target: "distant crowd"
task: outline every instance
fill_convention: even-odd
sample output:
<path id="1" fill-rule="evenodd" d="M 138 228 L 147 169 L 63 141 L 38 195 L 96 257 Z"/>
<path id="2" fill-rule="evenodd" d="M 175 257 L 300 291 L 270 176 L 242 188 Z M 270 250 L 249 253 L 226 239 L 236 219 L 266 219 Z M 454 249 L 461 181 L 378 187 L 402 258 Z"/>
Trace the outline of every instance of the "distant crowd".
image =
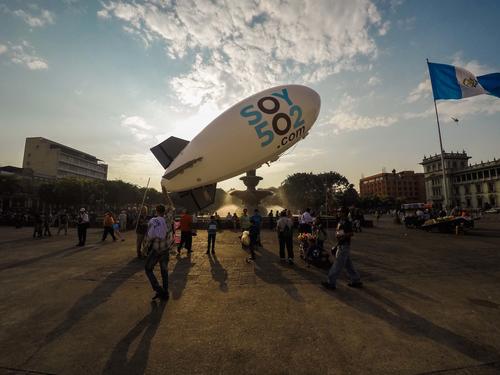
<path id="1" fill-rule="evenodd" d="M 267 229 L 276 231 L 279 245 L 278 251 L 281 262 L 293 266 L 295 261 L 294 240 L 298 242 L 299 256 L 308 266 L 329 267 L 328 279 L 323 285 L 329 289 L 335 289 L 337 276 L 345 267 L 351 279 L 351 286 L 358 287 L 362 285 L 350 258 L 350 239 L 354 232 L 361 232 L 364 221 L 363 211 L 355 209 L 342 209 L 335 212 L 333 217 L 328 217 L 336 223 L 335 246 L 332 250 L 324 246 L 329 235 L 323 219 L 308 207 L 297 216 L 287 209 L 270 211 L 265 220 L 257 208 L 251 215 L 246 207 L 240 215 L 228 212 L 222 219 L 216 211 L 208 217 L 203 217 L 203 224 L 198 223 L 199 217 L 184 210 L 178 214 L 161 205 L 152 210 L 144 206 L 140 211 L 136 208 L 125 208 L 114 212 L 109 210 L 100 215 L 83 207 L 76 212 L 66 209 L 62 209 L 54 213 L 48 212 L 1 212 L 2 222 L 18 227 L 31 225 L 33 229 L 33 237 L 37 239 L 54 235 L 68 234 L 68 227 L 77 227 L 78 239 L 76 246 L 82 247 L 86 245 L 88 227 L 102 225 L 102 242 L 109 238 L 113 241 L 125 241 L 124 232 L 131 229 L 135 231 L 134 246 L 137 258 L 145 260 L 145 271 L 155 293 L 154 299 L 168 300 L 168 274 L 167 267 L 170 251 L 180 255 L 184 248 L 189 256 L 192 252 L 193 236 L 197 236 L 197 230 L 201 225 L 207 232 L 207 240 L 206 255 L 215 257 L 217 235 L 223 228 L 237 232 L 242 248 L 248 251 L 247 263 L 254 263 L 262 245 L 261 238 L 261 229 Z M 161 287 L 153 271 L 155 264 L 159 264 L 162 277 Z"/>

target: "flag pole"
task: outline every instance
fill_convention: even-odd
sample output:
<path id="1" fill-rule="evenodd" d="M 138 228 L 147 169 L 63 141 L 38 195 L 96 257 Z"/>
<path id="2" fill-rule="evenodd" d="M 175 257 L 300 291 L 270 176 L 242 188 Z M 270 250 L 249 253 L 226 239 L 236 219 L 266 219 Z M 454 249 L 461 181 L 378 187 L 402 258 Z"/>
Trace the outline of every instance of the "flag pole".
<path id="1" fill-rule="evenodd" d="M 142 211 L 145 201 L 148 190 L 149 189 L 150 177 L 148 177 L 148 180 L 146 188 L 140 208 L 138 215 L 137 221 L 136 222 L 136 226 L 135 230 L 137 231 L 138 226 L 139 222 L 140 214 L 141 216 Z"/>
<path id="2" fill-rule="evenodd" d="M 434 96 L 434 91 L 433 93 L 433 99 L 436 117 L 438 133 L 439 137 L 440 150 L 442 170 L 443 188 L 443 195 L 444 197 L 443 204 L 445 211 L 448 207 L 448 193 L 446 179 L 446 175 L 444 157 L 444 152 L 443 148 L 441 131 L 437 107 L 436 100 Z M 426 58 L 427 65 L 430 61 Z M 432 83 L 432 78 L 431 80 L 431 85 Z M 428 64 L 428 69 L 429 69 L 429 65 Z"/>

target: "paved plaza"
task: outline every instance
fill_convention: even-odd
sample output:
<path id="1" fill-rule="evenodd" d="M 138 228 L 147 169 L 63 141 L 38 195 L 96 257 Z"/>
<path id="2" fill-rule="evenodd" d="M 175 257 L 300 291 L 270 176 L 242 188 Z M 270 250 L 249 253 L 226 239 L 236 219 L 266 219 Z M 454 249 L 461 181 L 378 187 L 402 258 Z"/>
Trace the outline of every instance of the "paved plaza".
<path id="1" fill-rule="evenodd" d="M 499 374 L 500 368 L 500 219 L 488 218 L 477 222 L 477 229 L 461 236 L 428 233 L 397 226 L 387 217 L 374 227 L 354 236 L 353 259 L 365 283 L 364 289 L 351 289 L 343 279 L 335 292 L 321 288 L 326 270 L 307 268 L 298 258 L 295 266 L 281 264 L 278 257 L 276 234 L 270 231 L 263 231 L 263 246 L 255 264 L 247 264 L 235 232 L 225 231 L 217 234 L 216 257 L 205 256 L 206 234 L 203 230 L 194 238 L 194 255 L 170 256 L 171 299 L 165 304 L 151 304 L 152 292 L 143 270 L 143 261 L 134 259 L 135 233 L 126 232 L 126 241 L 100 243 L 100 230 L 90 229 L 87 247 L 75 247 L 76 233 L 39 240 L 31 239 L 31 229 L 0 228 L 0 373 L 15 374 L 370 374 Z"/>

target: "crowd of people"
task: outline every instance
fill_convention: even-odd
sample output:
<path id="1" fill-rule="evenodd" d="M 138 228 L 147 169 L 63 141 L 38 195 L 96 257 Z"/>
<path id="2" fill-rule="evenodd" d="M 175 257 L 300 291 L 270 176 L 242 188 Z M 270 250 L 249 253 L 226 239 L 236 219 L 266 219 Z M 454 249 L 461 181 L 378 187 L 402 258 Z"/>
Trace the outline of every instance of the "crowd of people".
<path id="1" fill-rule="evenodd" d="M 300 257 L 308 266 L 329 267 L 328 278 L 323 284 L 327 289 L 336 289 L 336 279 L 345 267 L 351 280 L 350 286 L 361 287 L 361 282 L 350 258 L 350 243 L 353 232 L 361 230 L 361 225 L 364 219 L 360 211 L 344 209 L 338 212 L 337 219 L 338 223 L 335 237 L 336 245 L 333 250 L 324 246 L 329 236 L 322 219 L 307 207 L 297 218 L 288 209 L 269 211 L 266 222 L 257 208 L 251 215 L 246 207 L 240 215 L 228 212 L 223 221 L 215 211 L 206 224 L 207 242 L 206 254 L 214 256 L 216 252 L 217 234 L 224 229 L 230 229 L 238 232 L 242 248 L 248 251 L 247 263 L 255 262 L 257 252 L 262 245 L 261 238 L 261 230 L 265 228 L 276 232 L 279 246 L 278 250 L 280 261 L 293 266 L 295 264 L 294 239 L 298 239 Z M 102 217 L 102 234 L 101 241 L 106 241 L 109 237 L 114 241 L 125 241 L 124 232 L 128 229 L 135 229 L 136 238 L 135 249 L 137 258 L 145 260 L 145 272 L 155 293 L 154 299 L 168 300 L 168 273 L 167 268 L 170 251 L 176 251 L 179 256 L 184 248 L 189 256 L 193 251 L 192 247 L 193 237 L 197 235 L 197 217 L 184 210 L 177 216 L 172 208 L 159 205 L 152 212 L 146 207 L 142 207 L 140 214 L 137 209 L 132 210 L 122 209 L 116 214 L 110 210 L 106 211 Z M 78 246 L 82 247 L 86 244 L 88 228 L 101 222 L 101 218 L 82 207 L 76 214 L 63 208 L 55 213 L 32 213 L 28 219 L 23 219 L 21 225 L 33 224 L 33 237 L 39 238 L 52 235 L 51 228 L 57 228 L 57 234 L 67 235 L 69 226 L 76 226 L 78 235 Z M 156 264 L 160 265 L 162 280 L 161 286 L 153 271 Z"/>

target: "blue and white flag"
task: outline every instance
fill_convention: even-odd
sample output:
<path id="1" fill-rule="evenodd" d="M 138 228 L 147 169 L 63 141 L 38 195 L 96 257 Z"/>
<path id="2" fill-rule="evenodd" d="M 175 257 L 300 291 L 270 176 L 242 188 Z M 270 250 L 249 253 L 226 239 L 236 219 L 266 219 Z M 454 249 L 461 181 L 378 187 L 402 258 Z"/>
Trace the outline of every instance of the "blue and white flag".
<path id="1" fill-rule="evenodd" d="M 442 99 L 460 99 L 483 94 L 487 94 L 500 97 L 500 73 L 494 73 L 476 77 L 475 75 L 465 69 L 450 65 L 434 63 L 428 63 L 429 70 L 433 93 L 435 100 Z"/>

